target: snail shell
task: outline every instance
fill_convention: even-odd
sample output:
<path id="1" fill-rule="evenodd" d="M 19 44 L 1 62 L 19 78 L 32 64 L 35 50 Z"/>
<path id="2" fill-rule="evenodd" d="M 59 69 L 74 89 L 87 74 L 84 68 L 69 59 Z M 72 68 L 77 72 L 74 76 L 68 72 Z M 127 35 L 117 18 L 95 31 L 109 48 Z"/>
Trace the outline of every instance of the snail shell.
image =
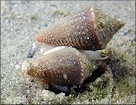
<path id="1" fill-rule="evenodd" d="M 62 85 L 77 85 L 77 86 L 82 84 L 85 79 L 96 69 L 96 67 L 94 63 L 89 61 L 86 56 L 74 48 L 70 47 L 63 46 L 61 47 L 57 47 L 46 52 L 45 55 L 35 61 L 31 63 L 31 66 L 27 73 L 31 76 L 37 78 L 41 81 L 48 84 L 53 85 L 51 84 Z"/>
<path id="2" fill-rule="evenodd" d="M 38 42 L 42 42 L 55 46 L 71 46 L 78 49 L 89 50 L 100 50 L 105 48 L 107 44 L 113 36 L 124 24 L 116 19 L 112 18 L 96 8 L 88 8 L 90 9 L 85 9 L 85 10 L 74 15 L 67 17 L 62 20 L 61 20 L 55 24 L 54 24 L 46 29 L 45 31 L 36 35 L 36 37 L 35 37 Z"/>

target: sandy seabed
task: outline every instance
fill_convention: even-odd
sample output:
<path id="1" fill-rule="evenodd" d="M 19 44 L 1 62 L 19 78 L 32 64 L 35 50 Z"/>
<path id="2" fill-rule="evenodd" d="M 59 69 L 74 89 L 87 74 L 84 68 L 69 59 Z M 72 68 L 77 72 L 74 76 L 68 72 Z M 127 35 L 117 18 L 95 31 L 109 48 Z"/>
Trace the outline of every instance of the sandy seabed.
<path id="1" fill-rule="evenodd" d="M 66 97 L 64 93 L 59 93 L 61 94 L 55 95 L 54 93 L 47 90 L 34 89 L 28 90 L 29 86 L 26 86 L 27 82 L 25 77 L 21 74 L 22 70 L 22 63 L 28 60 L 27 55 L 30 48 L 34 39 L 34 35 L 46 29 L 46 27 L 59 19 L 72 14 L 75 12 L 87 7 L 95 6 L 101 9 L 111 16 L 114 16 L 121 20 L 125 22 L 125 26 L 114 36 L 107 48 L 115 49 L 114 50 L 118 56 L 118 54 L 125 56 L 124 57 L 128 65 L 127 70 L 134 71 L 135 53 L 135 2 L 133 1 L 99 1 L 93 2 L 95 1 L 54 1 L 48 2 L 50 1 L 30 1 L 24 0 L 26 1 L 1 1 L 1 103 L 6 104 L 26 104 L 31 103 L 35 104 L 40 103 L 81 103 L 85 104 L 90 103 L 109 103 L 107 99 L 108 95 L 100 99 L 96 97 L 92 99 L 91 92 L 82 94 L 75 98 L 71 96 Z M 114 93 L 113 99 L 110 102 L 111 103 L 135 103 L 135 94 L 133 89 L 132 92 L 120 96 L 119 91 Z M 133 84 L 132 86 L 134 89 L 134 77 L 130 73 L 129 77 L 130 83 Z M 34 93 L 30 95 L 30 93 Z M 93 96 L 95 95 L 97 94 L 93 94 Z"/>

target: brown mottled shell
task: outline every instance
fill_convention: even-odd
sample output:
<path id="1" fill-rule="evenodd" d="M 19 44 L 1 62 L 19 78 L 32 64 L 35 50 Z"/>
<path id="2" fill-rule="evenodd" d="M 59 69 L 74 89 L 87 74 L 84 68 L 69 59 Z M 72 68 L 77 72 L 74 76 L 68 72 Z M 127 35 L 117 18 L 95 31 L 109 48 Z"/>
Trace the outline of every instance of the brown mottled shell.
<path id="1" fill-rule="evenodd" d="M 88 60 L 85 55 L 84 55 L 77 50 L 73 48 L 69 47 L 67 48 L 63 48 L 53 52 L 47 54 L 43 56 L 31 64 L 31 68 L 32 69 L 28 70 L 28 75 L 32 76 L 39 79 L 43 82 L 47 83 L 48 84 L 67 85 L 81 85 L 83 82 L 88 76 L 88 75 L 96 69 L 93 63 L 94 62 L 90 63 Z"/>
<path id="2" fill-rule="evenodd" d="M 91 50 L 98 50 L 103 49 L 105 48 L 107 44 L 113 36 L 124 24 L 121 22 L 115 19 L 110 17 L 98 9 L 94 8 L 90 8 L 71 16 L 67 17 L 53 25 L 49 27 L 43 32 L 36 35 L 36 39 L 38 42 L 42 42 L 56 46 L 70 46 L 74 47 L 78 49 Z"/>

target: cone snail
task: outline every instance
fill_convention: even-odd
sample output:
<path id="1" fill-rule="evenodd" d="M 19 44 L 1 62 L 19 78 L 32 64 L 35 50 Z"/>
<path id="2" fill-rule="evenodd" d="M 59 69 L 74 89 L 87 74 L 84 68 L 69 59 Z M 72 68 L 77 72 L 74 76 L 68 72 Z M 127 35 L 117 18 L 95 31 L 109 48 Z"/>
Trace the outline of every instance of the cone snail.
<path id="1" fill-rule="evenodd" d="M 41 81 L 47 84 L 57 86 L 69 86 L 73 85 L 78 86 L 82 85 L 83 83 L 92 72 L 98 68 L 96 63 L 95 60 L 99 61 L 104 59 L 99 54 L 95 54 L 94 51 L 96 50 L 100 50 L 104 49 L 115 33 L 124 25 L 122 22 L 110 17 L 98 9 L 96 8 L 88 8 L 76 14 L 71 16 L 69 16 L 47 28 L 45 31 L 36 35 L 35 38 L 37 42 L 42 42 L 49 45 L 56 46 L 60 46 L 62 47 L 57 47 L 46 52 L 43 56 L 32 62 L 27 74 L 33 77 L 38 78 L 40 82 Z M 93 52 L 92 52 L 88 50 L 93 50 Z M 83 51 L 78 51 L 81 50 Z M 87 50 L 89 51 L 84 51 Z"/>
<path id="2" fill-rule="evenodd" d="M 74 15 L 67 17 L 60 21 L 47 28 L 44 32 L 40 33 L 35 36 L 36 41 L 41 42 L 52 45 L 57 46 L 71 46 L 78 49 L 85 50 L 100 50 L 105 48 L 107 44 L 111 39 L 116 32 L 124 25 L 122 22 L 110 17 L 98 9 L 94 8 L 89 8 Z"/>

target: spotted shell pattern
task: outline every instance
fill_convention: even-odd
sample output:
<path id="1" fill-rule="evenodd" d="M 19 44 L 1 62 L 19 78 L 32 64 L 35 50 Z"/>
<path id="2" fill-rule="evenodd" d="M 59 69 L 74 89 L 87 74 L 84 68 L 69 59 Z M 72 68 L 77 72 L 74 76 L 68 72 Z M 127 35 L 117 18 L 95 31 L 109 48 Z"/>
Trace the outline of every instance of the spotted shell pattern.
<path id="1" fill-rule="evenodd" d="M 81 85 L 83 82 L 88 76 L 90 74 L 94 71 L 96 67 L 95 68 L 94 63 L 89 61 L 85 55 L 84 55 L 74 48 L 69 47 L 67 48 L 62 48 L 57 50 L 53 52 L 48 53 L 43 56 L 31 64 L 31 68 L 28 72 L 28 75 L 38 78 L 39 78 L 39 80 L 43 82 L 48 84 L 67 85 Z"/>
<path id="2" fill-rule="evenodd" d="M 74 14 L 76 15 L 69 16 L 63 19 L 49 27 L 43 32 L 36 35 L 36 37 L 35 37 L 38 42 L 43 42 L 51 45 L 58 46 L 71 46 L 78 49 L 89 50 L 98 50 L 103 49 L 105 48 L 107 44 L 113 36 L 123 25 L 123 23 L 115 19 L 110 17 L 98 9 L 94 8 L 88 8 L 81 12 Z"/>

